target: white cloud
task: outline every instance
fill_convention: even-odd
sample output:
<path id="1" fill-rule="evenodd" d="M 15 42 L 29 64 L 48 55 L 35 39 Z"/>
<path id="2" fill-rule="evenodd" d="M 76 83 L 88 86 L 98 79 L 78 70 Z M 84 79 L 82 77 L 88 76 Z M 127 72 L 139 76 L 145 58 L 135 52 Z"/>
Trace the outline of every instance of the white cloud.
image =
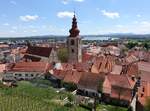
<path id="1" fill-rule="evenodd" d="M 7 23 L 2 24 L 5 26 L 9 26 L 11 24 Z"/>
<path id="2" fill-rule="evenodd" d="M 18 28 L 15 26 L 12 27 L 13 30 L 17 30 Z"/>
<path id="3" fill-rule="evenodd" d="M 36 30 L 32 30 L 31 32 L 35 33 L 39 31 Z"/>
<path id="4" fill-rule="evenodd" d="M 106 33 L 110 32 L 111 33 L 128 33 L 143 34 L 149 34 L 150 32 L 149 28 L 150 30 L 150 21 L 137 21 L 135 25 L 134 21 L 133 24 L 120 25 L 116 25 L 116 28 L 109 28 L 105 29 L 104 33 L 105 32 Z"/>
<path id="5" fill-rule="evenodd" d="M 57 17 L 62 18 L 63 18 L 67 17 L 72 18 L 74 14 L 73 12 L 66 11 L 62 11 L 64 12 L 59 12 L 57 13 Z"/>
<path id="6" fill-rule="evenodd" d="M 143 17 L 139 14 L 135 15 L 140 18 L 141 17 Z"/>
<path id="7" fill-rule="evenodd" d="M 141 21 L 141 25 L 144 26 L 150 26 L 150 22 L 148 21 Z"/>
<path id="8" fill-rule="evenodd" d="M 16 1 L 10 1 L 10 4 L 15 5 L 17 5 Z"/>
<path id="9" fill-rule="evenodd" d="M 116 25 L 116 27 L 121 28 L 125 27 L 122 25 Z"/>
<path id="10" fill-rule="evenodd" d="M 62 0 L 62 2 L 64 5 L 68 4 L 69 0 Z"/>
<path id="11" fill-rule="evenodd" d="M 19 19 L 26 22 L 33 21 L 37 20 L 39 17 L 38 15 L 24 15 L 26 16 L 22 16 L 18 17 L 21 18 Z"/>
<path id="12" fill-rule="evenodd" d="M 119 18 L 120 16 L 121 15 L 117 12 L 109 12 L 105 10 L 101 10 L 101 13 L 105 16 L 112 19 Z"/>

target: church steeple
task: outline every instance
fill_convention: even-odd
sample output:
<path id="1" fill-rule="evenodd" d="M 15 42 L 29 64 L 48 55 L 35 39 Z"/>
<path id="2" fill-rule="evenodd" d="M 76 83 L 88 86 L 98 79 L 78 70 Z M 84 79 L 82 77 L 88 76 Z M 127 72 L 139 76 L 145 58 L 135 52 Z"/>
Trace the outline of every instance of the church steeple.
<path id="1" fill-rule="evenodd" d="M 70 37 L 75 37 L 79 36 L 80 30 L 78 28 L 77 24 L 77 20 L 75 14 L 74 15 L 74 16 L 72 20 L 72 27 L 69 31 L 70 33 Z"/>
<path id="2" fill-rule="evenodd" d="M 80 32 L 77 25 L 77 20 L 75 14 L 74 15 L 74 16 L 72 20 L 73 20 L 72 23 L 72 28 L 69 30 L 70 34 L 67 39 L 68 50 L 69 56 L 68 62 L 75 63 L 82 62 L 82 41 L 80 36 L 79 35 Z"/>

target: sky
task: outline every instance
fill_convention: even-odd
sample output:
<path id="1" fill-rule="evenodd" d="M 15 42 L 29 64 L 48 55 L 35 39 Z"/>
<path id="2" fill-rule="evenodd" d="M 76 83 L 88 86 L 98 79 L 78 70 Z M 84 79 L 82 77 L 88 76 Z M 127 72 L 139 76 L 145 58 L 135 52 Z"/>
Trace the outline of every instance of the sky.
<path id="1" fill-rule="evenodd" d="M 96 34 L 122 33 L 146 34 L 150 33 L 150 0 L 0 0 L 0 37 L 22 37 L 26 36 L 47 35 L 69 35 L 69 29 L 71 28 L 72 18 L 75 10 L 76 17 L 77 15 L 78 24 L 79 30 L 80 28 L 81 35 Z"/>

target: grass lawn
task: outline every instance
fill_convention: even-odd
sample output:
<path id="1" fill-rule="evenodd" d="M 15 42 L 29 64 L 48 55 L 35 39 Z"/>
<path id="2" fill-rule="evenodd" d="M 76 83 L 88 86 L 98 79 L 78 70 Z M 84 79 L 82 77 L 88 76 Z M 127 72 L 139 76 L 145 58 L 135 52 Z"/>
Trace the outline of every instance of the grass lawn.
<path id="1" fill-rule="evenodd" d="M 26 82 L 22 81 L 24 82 L 19 82 L 18 87 L 14 88 L 4 88 L 6 87 L 0 88 L 0 111 L 86 111 L 86 109 L 84 109 L 78 106 L 67 107 L 62 104 L 61 105 L 61 100 L 63 103 L 63 99 L 69 96 L 73 96 L 69 93 L 65 93 L 67 92 L 61 93 L 56 93 L 56 90 L 51 87 L 46 88 L 38 87 L 37 87 L 33 85 L 29 82 Z"/>
<path id="2" fill-rule="evenodd" d="M 32 82 L 33 83 L 23 81 L 18 83 L 18 87 L 13 88 L 3 87 L 2 83 L 1 85 L 0 83 L 0 111 L 90 111 L 86 109 L 78 106 L 72 106 L 68 107 L 64 105 L 64 101 L 63 100 L 67 97 L 75 98 L 74 97 L 74 96 L 68 92 L 62 92 L 58 93 L 57 94 L 56 89 L 52 88 L 48 82 L 49 81 L 41 80 L 40 81 L 36 81 Z M 98 105 L 97 110 L 98 111 L 128 111 L 124 108 L 123 108 L 107 105 Z M 42 88 L 41 85 L 39 85 L 43 83 L 49 86 L 47 87 L 46 87 L 42 85 Z"/>
<path id="3" fill-rule="evenodd" d="M 127 108 L 118 107 L 109 105 L 100 105 L 102 104 L 98 105 L 97 110 L 98 111 L 127 111 Z"/>

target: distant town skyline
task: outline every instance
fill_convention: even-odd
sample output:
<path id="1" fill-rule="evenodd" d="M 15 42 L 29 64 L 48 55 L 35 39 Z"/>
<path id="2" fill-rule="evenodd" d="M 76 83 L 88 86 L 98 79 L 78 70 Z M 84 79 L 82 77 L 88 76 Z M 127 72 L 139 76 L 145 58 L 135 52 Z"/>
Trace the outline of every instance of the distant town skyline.
<path id="1" fill-rule="evenodd" d="M 69 35 L 69 30 L 71 27 L 72 18 L 75 10 L 78 22 L 78 26 L 81 32 L 80 35 L 97 34 L 122 33 L 149 34 L 150 32 L 150 6 L 149 8 L 150 0 L 0 0 L 0 37 L 18 37 L 42 35 Z"/>

